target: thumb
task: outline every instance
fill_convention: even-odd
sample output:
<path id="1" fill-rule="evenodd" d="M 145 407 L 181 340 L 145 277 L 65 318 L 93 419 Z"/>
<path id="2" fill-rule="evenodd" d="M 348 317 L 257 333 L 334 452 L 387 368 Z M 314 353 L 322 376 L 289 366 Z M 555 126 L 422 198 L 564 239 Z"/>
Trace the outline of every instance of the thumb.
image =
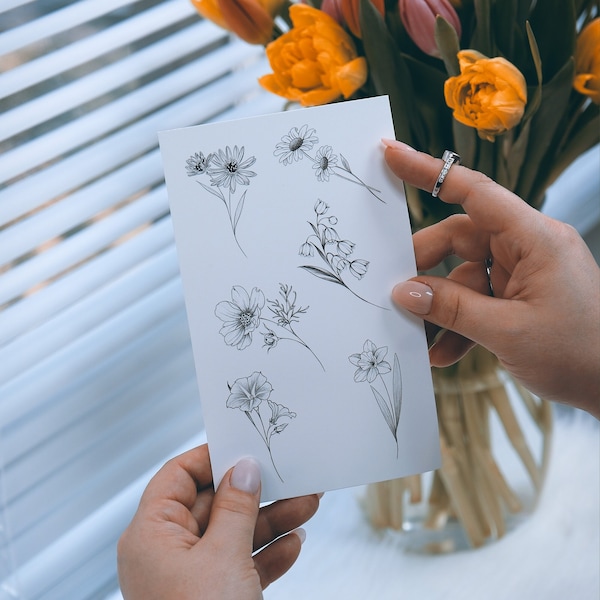
<path id="1" fill-rule="evenodd" d="M 396 285 L 392 292 L 392 299 L 396 305 L 407 310 L 440 327 L 457 333 L 493 351 L 497 337 L 498 323 L 504 320 L 500 313 L 501 304 L 508 301 L 484 295 L 455 281 L 445 278 L 421 276 Z M 489 315 L 494 315 L 492 320 Z"/>
<path id="2" fill-rule="evenodd" d="M 244 458 L 237 463 L 234 468 L 227 472 L 223 478 L 214 497 L 207 529 L 204 538 L 211 538 L 217 544 L 225 540 L 230 551 L 235 554 L 242 553 L 245 557 L 252 554 L 254 533 L 259 512 L 260 484 L 260 468 L 257 462 L 251 458 Z"/>

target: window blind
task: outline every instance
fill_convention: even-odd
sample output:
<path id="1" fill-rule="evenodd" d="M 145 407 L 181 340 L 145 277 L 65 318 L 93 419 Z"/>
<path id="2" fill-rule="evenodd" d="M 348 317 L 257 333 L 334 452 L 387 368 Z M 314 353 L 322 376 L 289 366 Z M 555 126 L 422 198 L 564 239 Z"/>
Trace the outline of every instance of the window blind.
<path id="1" fill-rule="evenodd" d="M 157 138 L 160 130 L 281 110 L 283 101 L 261 91 L 255 79 L 269 70 L 261 48 L 247 45 L 199 17 L 188 0 L 2 0 L 0 12 L 0 600 L 75 600 L 106 598 L 117 590 L 115 543 L 133 512 L 148 478 L 169 457 L 202 441 L 202 421 Z"/>

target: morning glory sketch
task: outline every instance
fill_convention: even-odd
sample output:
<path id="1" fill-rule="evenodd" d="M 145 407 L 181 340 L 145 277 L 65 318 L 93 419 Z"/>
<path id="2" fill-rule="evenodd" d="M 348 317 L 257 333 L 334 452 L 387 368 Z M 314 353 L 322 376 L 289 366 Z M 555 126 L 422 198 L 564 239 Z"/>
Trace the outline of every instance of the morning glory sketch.
<path id="1" fill-rule="evenodd" d="M 381 197 L 381 191 L 367 184 L 353 172 L 348 161 L 341 153 L 336 154 L 330 145 L 319 146 L 314 155 L 308 154 L 319 141 L 315 129 L 305 124 L 299 128 L 294 126 L 281 139 L 276 145 L 274 154 L 285 167 L 306 157 L 311 162 L 314 174 L 320 182 L 328 182 L 332 176 L 340 178 L 363 187 L 381 202 L 386 203 Z"/>
<path id="2" fill-rule="evenodd" d="M 340 285 L 362 301 L 387 310 L 363 298 L 352 289 L 344 279 L 344 275 L 347 271 L 359 281 L 367 274 L 370 262 L 366 260 L 352 258 L 356 244 L 350 240 L 341 238 L 334 226 L 338 224 L 337 216 L 326 216 L 330 208 L 327 203 L 320 199 L 314 205 L 315 220 L 308 222 L 312 232 L 300 246 L 298 254 L 306 258 L 319 257 L 325 266 L 303 265 L 299 267 L 319 279 Z"/>
<path id="3" fill-rule="evenodd" d="M 231 300 L 225 300 L 218 303 L 215 308 L 215 315 L 223 324 L 219 331 L 227 345 L 243 350 L 252 344 L 254 334 L 259 333 L 263 338 L 263 347 L 269 352 L 275 348 L 282 342 L 288 341 L 299 344 L 311 353 L 325 372 L 325 367 L 311 348 L 296 332 L 293 324 L 300 322 L 300 316 L 307 313 L 309 306 L 303 307 L 297 304 L 297 294 L 290 285 L 280 283 L 278 297 L 271 299 L 266 298 L 264 292 L 255 286 L 250 293 L 242 286 L 234 285 L 231 290 Z"/>
<path id="4" fill-rule="evenodd" d="M 368 382 L 374 397 L 383 416 L 394 438 L 396 446 L 396 458 L 398 458 L 398 439 L 397 435 L 402 401 L 402 378 L 400 364 L 397 354 L 394 354 L 394 363 L 392 377 L 392 391 L 391 395 L 383 375 L 389 374 L 393 367 L 385 360 L 388 350 L 388 346 L 378 347 L 368 338 L 364 343 L 362 352 L 353 354 L 348 357 L 350 362 L 357 368 L 354 374 L 355 383 Z"/>
<path id="5" fill-rule="evenodd" d="M 232 385 L 227 384 L 229 391 L 229 395 L 226 402 L 227 408 L 238 409 L 244 412 L 265 444 L 267 449 L 274 469 L 281 482 L 284 481 L 278 470 L 273 457 L 271 445 L 273 436 L 281 434 L 289 424 L 290 420 L 298 416 L 286 407 L 271 400 L 270 396 L 273 391 L 273 387 L 262 372 L 255 371 L 249 376 L 236 379 Z"/>
<path id="6" fill-rule="evenodd" d="M 251 177 L 256 177 L 256 172 L 249 169 L 256 161 L 256 157 L 252 156 L 244 160 L 245 147 L 235 145 L 233 149 L 229 146 L 206 155 L 202 152 L 196 152 L 186 160 L 186 172 L 189 177 L 200 177 L 206 175 L 210 178 L 210 185 L 197 181 L 205 190 L 223 202 L 227 212 L 234 239 L 242 253 L 246 256 L 237 237 L 237 228 L 243 211 L 247 190 L 240 194 L 237 186 L 249 186 Z"/>

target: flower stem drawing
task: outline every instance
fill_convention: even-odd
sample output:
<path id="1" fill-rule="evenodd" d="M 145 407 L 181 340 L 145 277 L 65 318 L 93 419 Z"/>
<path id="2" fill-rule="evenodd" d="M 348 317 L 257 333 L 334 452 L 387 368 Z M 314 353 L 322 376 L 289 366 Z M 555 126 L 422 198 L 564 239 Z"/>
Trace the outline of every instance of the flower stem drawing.
<path id="1" fill-rule="evenodd" d="M 325 216 L 331 207 L 320 198 L 315 204 L 313 209 L 316 216 L 314 222 L 307 221 L 313 232 L 299 248 L 299 255 L 305 257 L 314 257 L 316 253 L 326 266 L 303 265 L 299 267 L 312 275 L 326 281 L 340 285 L 362 301 L 382 309 L 389 310 L 367 300 L 359 295 L 344 281 L 343 274 L 347 271 L 360 281 L 367 273 L 369 265 L 369 261 L 362 259 L 351 259 L 356 244 L 339 236 L 334 226 L 338 224 L 338 219 L 334 216 Z"/>
<path id="2" fill-rule="evenodd" d="M 388 346 L 378 347 L 368 338 L 364 343 L 362 352 L 353 354 L 348 357 L 350 362 L 357 368 L 354 374 L 354 382 L 359 383 L 367 381 L 370 385 L 371 390 L 379 408 L 394 438 L 396 446 L 396 458 L 398 458 L 398 428 L 402 402 L 402 378 L 400 364 L 397 354 L 394 354 L 394 363 L 392 377 L 392 391 L 391 395 L 383 375 L 387 374 L 393 369 L 385 359 L 388 351 Z"/>
<path id="3" fill-rule="evenodd" d="M 290 420 L 296 417 L 296 413 L 292 412 L 285 406 L 269 399 L 273 389 L 263 372 L 254 371 L 250 376 L 239 378 L 231 385 L 227 384 L 229 391 L 229 395 L 226 402 L 226 407 L 243 411 L 265 444 L 275 471 L 280 480 L 284 482 L 278 470 L 273 457 L 271 445 L 273 436 L 282 433 L 288 425 Z M 270 415 L 264 414 L 270 409 Z M 264 410 L 266 405 L 268 409 Z"/>
<path id="4" fill-rule="evenodd" d="M 226 344 L 235 347 L 239 350 L 243 350 L 252 344 L 252 335 L 262 326 L 263 344 L 268 353 L 282 341 L 289 341 L 299 344 L 311 353 L 325 372 L 324 365 L 312 349 L 295 331 L 292 323 L 299 323 L 301 314 L 306 314 L 309 308 L 297 305 L 297 295 L 292 286 L 279 283 L 279 297 L 273 300 L 266 298 L 261 289 L 254 287 L 249 294 L 243 286 L 233 286 L 231 292 L 231 301 L 220 301 L 215 308 L 215 315 L 223 324 L 220 330 Z M 270 311 L 270 316 L 266 315 L 263 311 L 265 307 Z"/>
<path id="5" fill-rule="evenodd" d="M 293 127 L 276 145 L 274 154 L 284 166 L 306 158 L 312 162 L 312 167 L 315 175 L 319 181 L 329 182 L 331 175 L 361 186 L 381 202 L 386 203 L 381 197 L 381 191 L 367 184 L 353 172 L 348 161 L 341 153 L 335 154 L 331 145 L 324 145 L 318 148 L 314 156 L 310 156 L 309 152 L 319 141 L 315 129 L 305 124 L 301 128 Z"/>
<path id="6" fill-rule="evenodd" d="M 197 181 L 205 190 L 223 202 L 227 212 L 234 239 L 241 252 L 246 256 L 237 237 L 237 228 L 243 211 L 247 189 L 237 198 L 235 193 L 239 186 L 249 186 L 250 178 L 256 176 L 255 172 L 248 169 L 257 161 L 254 156 L 244 159 L 245 148 L 236 146 L 231 149 L 230 145 L 207 155 L 198 151 L 186 160 L 186 171 L 189 177 L 196 177 L 208 175 L 210 179 L 210 185 Z"/>

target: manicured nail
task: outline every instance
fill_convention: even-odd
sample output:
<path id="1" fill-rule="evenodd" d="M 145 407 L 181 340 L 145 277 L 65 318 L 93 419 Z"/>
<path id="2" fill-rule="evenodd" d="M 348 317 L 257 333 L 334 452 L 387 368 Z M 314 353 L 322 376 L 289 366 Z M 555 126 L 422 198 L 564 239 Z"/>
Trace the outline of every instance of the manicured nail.
<path id="1" fill-rule="evenodd" d="M 402 142 L 395 140 L 386 138 L 382 138 L 382 143 L 387 147 L 404 151 L 417 152 L 414 148 Z"/>
<path id="2" fill-rule="evenodd" d="M 259 465 L 253 458 L 242 458 L 235 466 L 231 474 L 230 481 L 232 486 L 242 491 L 252 494 L 256 494 L 259 490 L 261 478 Z"/>
<path id="3" fill-rule="evenodd" d="M 300 543 L 303 544 L 306 538 L 306 531 L 302 528 L 296 528 L 292 533 L 296 534 L 300 540 Z"/>
<path id="4" fill-rule="evenodd" d="M 415 281 L 408 281 L 397 284 L 393 289 L 392 294 L 393 301 L 400 306 L 410 311 L 420 315 L 426 315 L 430 312 L 433 300 L 433 292 L 430 287 L 422 283 Z"/>

